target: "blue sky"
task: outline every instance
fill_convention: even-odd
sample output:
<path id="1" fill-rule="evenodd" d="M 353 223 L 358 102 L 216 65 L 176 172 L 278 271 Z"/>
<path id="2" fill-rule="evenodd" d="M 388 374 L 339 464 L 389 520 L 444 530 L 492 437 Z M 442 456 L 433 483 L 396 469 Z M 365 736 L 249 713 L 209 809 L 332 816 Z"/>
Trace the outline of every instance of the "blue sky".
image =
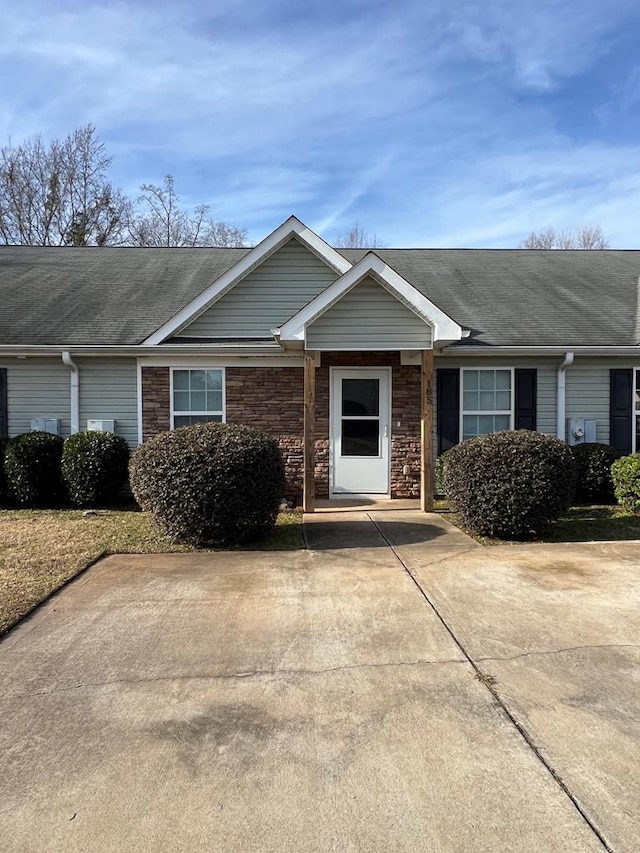
<path id="1" fill-rule="evenodd" d="M 217 217 L 248 226 L 254 243 L 293 213 L 329 240 L 356 221 L 390 246 L 516 246 L 530 230 L 599 223 L 614 247 L 640 247 L 640 4 L 635 0 L 386 0 L 267 0 L 216 0 L 212 3 L 26 0 L 4 4 L 0 32 L 0 122 L 5 142 L 39 134 L 47 139 L 93 121 L 113 158 L 112 181 L 132 194 L 142 182 L 160 183 L 169 171 L 185 203 L 210 202 Z"/>

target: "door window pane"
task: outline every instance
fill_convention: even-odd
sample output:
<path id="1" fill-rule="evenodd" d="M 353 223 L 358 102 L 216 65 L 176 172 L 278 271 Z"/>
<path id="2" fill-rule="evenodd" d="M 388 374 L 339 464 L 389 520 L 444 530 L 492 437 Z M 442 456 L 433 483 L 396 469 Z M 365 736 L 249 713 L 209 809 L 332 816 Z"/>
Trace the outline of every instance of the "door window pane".
<path id="1" fill-rule="evenodd" d="M 379 416 L 379 379 L 363 378 L 361 379 L 342 379 L 342 414 L 346 416 Z"/>
<path id="2" fill-rule="evenodd" d="M 341 456 L 362 456 L 375 457 L 379 456 L 379 420 L 342 419 L 342 433 Z"/>

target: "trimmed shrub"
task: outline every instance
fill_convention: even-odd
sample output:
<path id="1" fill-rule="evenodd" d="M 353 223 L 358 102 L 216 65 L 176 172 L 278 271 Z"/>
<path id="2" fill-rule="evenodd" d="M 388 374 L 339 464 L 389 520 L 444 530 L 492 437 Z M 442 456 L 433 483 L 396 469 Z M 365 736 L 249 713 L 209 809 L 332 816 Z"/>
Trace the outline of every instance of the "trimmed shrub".
<path id="1" fill-rule="evenodd" d="M 176 540 L 196 545 L 225 544 L 239 544 L 260 538 L 274 527 L 284 486 L 284 468 L 279 446 L 275 440 L 249 427 L 212 423 L 203 423 L 163 433 L 149 440 L 134 453 L 130 466 L 130 482 L 133 493 L 142 508 L 150 513 L 161 530 Z"/>
<path id="2" fill-rule="evenodd" d="M 61 474 L 61 459 L 64 441 L 61 437 L 44 432 L 36 431 L 22 434 L 10 440 L 5 453 L 5 474 L 10 497 L 23 507 L 56 507 L 65 501 L 65 492 Z"/>
<path id="3" fill-rule="evenodd" d="M 127 481 L 130 452 L 128 444 L 124 438 L 113 433 L 97 431 L 88 431 L 72 435 L 65 440 L 62 456 L 62 474 L 71 503 L 84 507 L 107 506 L 117 502 L 120 493 Z"/>
<path id="4" fill-rule="evenodd" d="M 615 496 L 618 502 L 625 510 L 640 515 L 640 452 L 617 459 L 612 465 L 611 472 L 614 485 Z"/>
<path id="5" fill-rule="evenodd" d="M 5 465 L 4 461 L 6 449 L 8 442 L 8 438 L 0 436 L 0 507 L 8 505 L 9 500 L 8 489 L 5 472 Z"/>
<path id="6" fill-rule="evenodd" d="M 570 507 L 575 483 L 575 464 L 569 447 L 559 439 L 535 431 L 519 430 L 498 432 L 466 440 L 448 451 L 445 472 L 445 488 L 451 507 L 458 515 L 463 524 L 475 533 L 507 539 L 532 539 L 551 521 L 561 516 Z"/>
<path id="7" fill-rule="evenodd" d="M 614 487 L 611 472 L 611 466 L 620 456 L 619 451 L 611 445 L 595 443 L 587 443 L 570 447 L 576 466 L 576 500 L 581 503 L 614 503 Z"/>

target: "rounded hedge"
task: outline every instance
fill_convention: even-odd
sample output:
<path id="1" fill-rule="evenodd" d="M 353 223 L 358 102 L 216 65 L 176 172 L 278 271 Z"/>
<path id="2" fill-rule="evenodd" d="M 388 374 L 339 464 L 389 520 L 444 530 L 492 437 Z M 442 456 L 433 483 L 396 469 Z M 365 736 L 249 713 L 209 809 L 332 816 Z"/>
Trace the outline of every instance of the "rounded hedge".
<path id="1" fill-rule="evenodd" d="M 620 457 L 619 451 L 611 445 L 595 443 L 587 443 L 570 447 L 576 466 L 576 500 L 581 503 L 613 503 L 615 498 L 611 469 L 612 464 Z"/>
<path id="2" fill-rule="evenodd" d="M 64 443 L 62 458 L 62 474 L 71 503 L 82 507 L 108 506 L 117 502 L 120 493 L 127 481 L 130 452 L 128 444 L 124 438 L 113 433 L 97 431 L 88 431 L 71 435 Z"/>
<path id="3" fill-rule="evenodd" d="M 44 432 L 36 431 L 19 435 L 9 441 L 5 454 L 5 474 L 10 497 L 23 507 L 56 507 L 65 501 L 65 492 L 61 472 L 61 460 L 64 442 L 61 437 Z"/>
<path id="4" fill-rule="evenodd" d="M 451 507 L 466 527 L 478 534 L 508 539 L 531 539 L 551 521 L 561 516 L 571 505 L 575 482 L 575 464 L 569 447 L 559 439 L 535 431 L 520 430 L 498 432 L 466 440 L 448 451 L 445 469 L 445 489 Z"/>
<path id="5" fill-rule="evenodd" d="M 275 440 L 252 428 L 226 424 L 204 423 L 163 433 L 149 440 L 134 453 L 130 465 L 130 484 L 135 497 L 142 508 L 150 513 L 159 527 L 174 539 L 194 545 L 239 544 L 260 538 L 275 525 L 284 486 L 284 468 L 279 446 Z"/>
<path id="6" fill-rule="evenodd" d="M 612 465 L 611 471 L 614 487 L 615 496 L 620 505 L 628 511 L 640 515 L 640 452 L 617 459 Z"/>

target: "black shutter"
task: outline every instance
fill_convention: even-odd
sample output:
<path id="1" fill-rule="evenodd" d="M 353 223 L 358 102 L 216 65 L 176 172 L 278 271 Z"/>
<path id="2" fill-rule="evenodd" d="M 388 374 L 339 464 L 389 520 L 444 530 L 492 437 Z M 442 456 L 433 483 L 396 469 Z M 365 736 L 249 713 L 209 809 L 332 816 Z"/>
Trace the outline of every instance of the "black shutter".
<path id="1" fill-rule="evenodd" d="M 633 390 L 633 371 L 630 367 L 623 369 L 610 369 L 610 444 L 625 455 L 632 453 L 632 412 Z"/>
<path id="2" fill-rule="evenodd" d="M 460 369 L 447 369 L 437 369 L 437 456 L 459 443 L 460 421 Z"/>
<path id="3" fill-rule="evenodd" d="M 7 391 L 7 368 L 0 368 L 0 437 L 6 437 L 8 434 L 8 414 Z"/>
<path id="4" fill-rule="evenodd" d="M 536 430 L 537 424 L 536 408 L 537 404 L 537 369 L 515 369 L 515 429 L 521 429 Z"/>

